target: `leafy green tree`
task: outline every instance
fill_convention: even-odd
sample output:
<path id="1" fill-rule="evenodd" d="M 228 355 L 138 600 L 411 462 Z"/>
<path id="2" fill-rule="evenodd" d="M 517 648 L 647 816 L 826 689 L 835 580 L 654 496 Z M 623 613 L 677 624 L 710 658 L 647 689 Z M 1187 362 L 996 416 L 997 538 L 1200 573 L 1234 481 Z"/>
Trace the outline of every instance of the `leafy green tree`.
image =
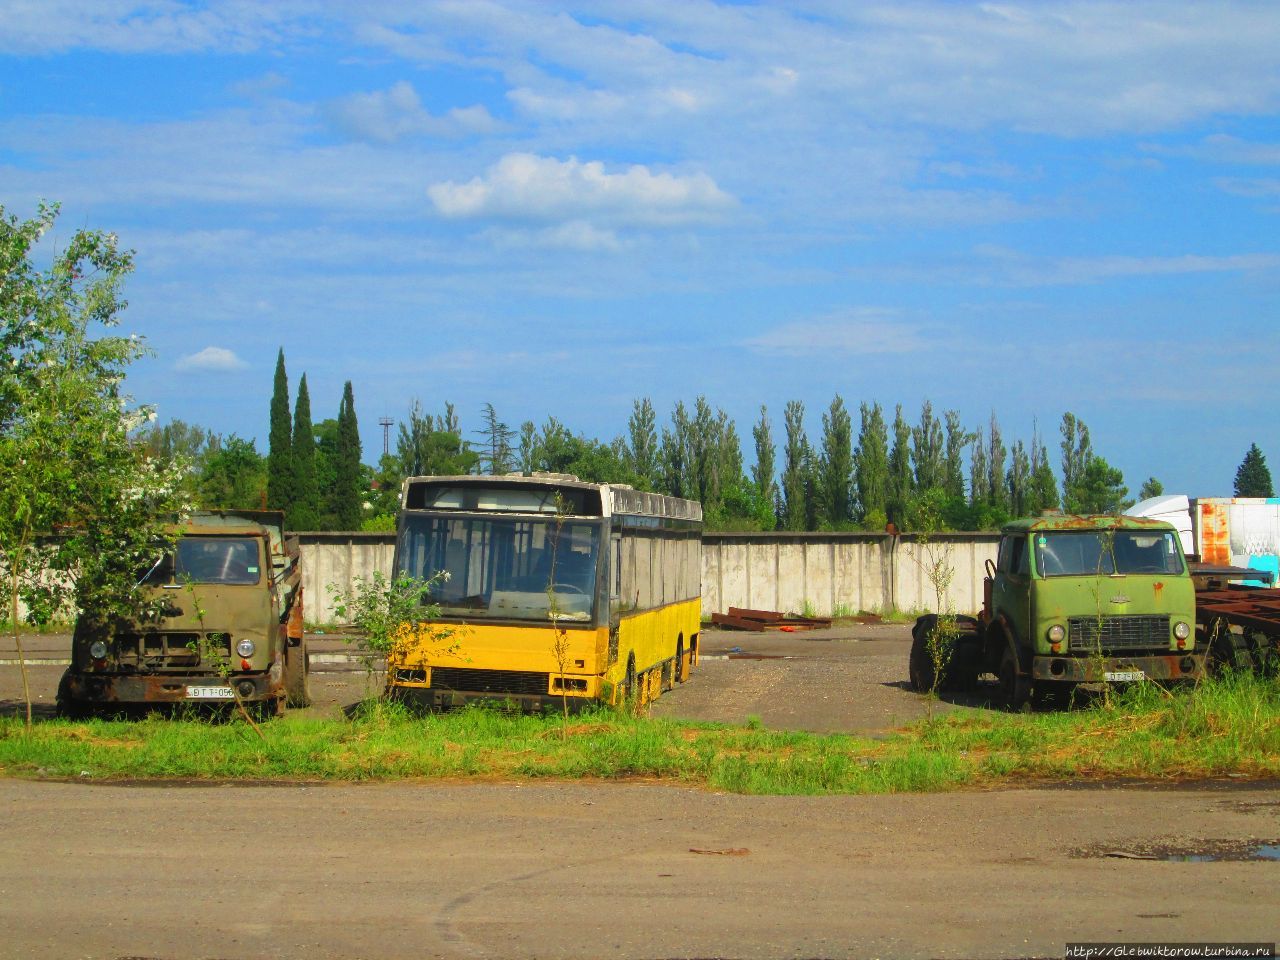
<path id="1" fill-rule="evenodd" d="M 634 402 L 633 410 L 628 423 L 629 443 L 628 447 L 631 469 L 636 476 L 644 481 L 646 489 L 653 489 L 659 481 L 660 473 L 660 463 L 655 411 L 649 398 L 645 397 Z"/>
<path id="2" fill-rule="evenodd" d="M 70 606 L 80 610 L 89 627 L 102 626 L 137 609 L 136 572 L 153 561 L 157 544 L 167 538 L 164 523 L 190 508 L 181 484 L 185 463 L 164 464 L 129 435 L 151 417 L 148 408 L 135 408 L 120 390 L 128 366 L 146 351 L 140 339 L 110 334 L 124 305 L 122 283 L 134 265 L 131 252 L 121 251 L 114 234 L 81 229 L 48 258 L 47 269 L 37 268 L 34 248 L 55 223 L 58 207 L 41 204 L 35 218 L 23 222 L 0 209 L 0 478 L 0 596 L 12 629 L 21 667 L 28 728 L 31 722 L 31 700 L 21 636 L 20 604 L 31 622 L 45 623 Z"/>
<path id="3" fill-rule="evenodd" d="M 337 530 L 335 506 L 338 438 L 338 420 L 327 418 L 313 424 L 312 433 L 314 444 L 314 483 L 317 494 L 315 504 L 315 530 Z"/>
<path id="4" fill-rule="evenodd" d="M 527 473 L 533 470 L 533 458 L 537 436 L 537 427 L 532 421 L 526 421 L 521 424 L 519 431 L 519 439 L 517 451 L 518 465 L 521 471 Z"/>
<path id="5" fill-rule="evenodd" d="M 532 470 L 574 475 L 587 482 L 599 483 L 618 482 L 634 484 L 634 478 L 629 465 L 614 447 L 573 433 L 554 417 L 549 417 L 535 441 L 531 453 Z"/>
<path id="6" fill-rule="evenodd" d="M 988 448 L 984 431 L 981 427 L 973 434 L 970 462 L 970 506 L 978 507 L 988 504 L 990 499 L 989 483 L 990 477 L 988 458 Z"/>
<path id="7" fill-rule="evenodd" d="M 1060 504 L 1056 480 L 1049 462 L 1047 450 L 1037 431 L 1033 434 L 1031 454 L 1029 487 L 1026 508 L 1027 515 L 1038 515 L 1047 510 L 1056 509 Z"/>
<path id="8" fill-rule="evenodd" d="M 1084 499 L 1081 487 L 1086 469 L 1093 456 L 1088 427 L 1072 413 L 1065 412 L 1060 427 L 1062 438 L 1061 444 L 1062 458 L 1062 501 L 1065 509 L 1071 513 L 1081 512 L 1079 506 Z"/>
<path id="9" fill-rule="evenodd" d="M 819 521 L 833 529 L 845 529 L 851 524 L 853 513 L 853 497 L 854 461 L 851 417 L 841 397 L 837 393 L 823 416 L 823 442 L 818 464 L 820 505 L 818 512 Z"/>
<path id="10" fill-rule="evenodd" d="M 515 432 L 505 423 L 500 420 L 492 403 L 485 402 L 483 410 L 484 427 L 479 432 L 484 438 L 479 463 L 481 471 L 496 476 L 504 475 L 512 469 L 514 455 L 511 445 Z"/>
<path id="11" fill-rule="evenodd" d="M 1154 477 L 1150 477 L 1143 483 L 1138 496 L 1138 500 L 1144 500 L 1162 496 L 1164 492 L 1163 484 Z"/>
<path id="12" fill-rule="evenodd" d="M 961 502 L 965 495 L 963 472 L 963 450 L 975 439 L 974 435 L 963 428 L 959 413 L 954 410 L 949 410 L 944 413 L 946 439 L 943 471 L 944 475 L 943 485 L 949 498 Z"/>
<path id="13" fill-rule="evenodd" d="M 256 451 L 254 442 L 232 434 L 219 442 L 216 450 L 207 456 L 198 480 L 199 500 L 201 506 L 207 509 L 260 509 L 266 492 L 267 474 L 267 461 Z"/>
<path id="14" fill-rule="evenodd" d="M 342 530 L 357 530 L 363 517 L 363 493 L 368 485 L 362 481 L 364 474 L 361 461 L 362 449 L 351 381 L 346 381 L 340 406 L 337 427 L 332 508 L 336 528 Z"/>
<path id="15" fill-rule="evenodd" d="M 910 459 L 911 430 L 903 416 L 901 403 L 896 406 L 893 428 L 894 441 L 888 459 L 888 487 L 887 510 L 888 521 L 896 525 L 900 530 L 905 528 L 907 521 L 907 509 L 914 491 Z"/>
<path id="16" fill-rule="evenodd" d="M 994 411 L 992 411 L 989 423 L 987 464 L 988 476 L 986 484 L 989 504 L 997 514 L 1007 516 L 1009 507 L 1005 464 L 1007 453 L 998 421 Z"/>
<path id="17" fill-rule="evenodd" d="M 1030 458 L 1021 440 L 1017 440 L 1013 445 L 1009 470 L 1006 475 L 1006 486 L 1010 513 L 1014 517 L 1027 516 L 1030 502 L 1031 467 Z"/>
<path id="18" fill-rule="evenodd" d="M 889 457 L 887 427 L 879 402 L 869 406 L 864 402 L 860 406 L 860 427 L 858 447 L 855 457 L 855 485 L 858 497 L 859 518 L 864 529 L 883 530 L 888 518 L 889 480 Z"/>
<path id="19" fill-rule="evenodd" d="M 755 463 L 752 469 L 752 479 L 759 499 L 770 506 L 776 501 L 778 494 L 775 478 L 775 459 L 776 453 L 766 406 L 762 405 L 760 409 L 760 420 L 752 429 L 755 451 Z"/>
<path id="20" fill-rule="evenodd" d="M 1067 506 L 1071 513 L 1105 514 L 1119 514 L 1132 505 L 1134 501 L 1126 498 L 1127 492 L 1121 471 L 1112 467 L 1101 457 L 1094 455 L 1089 460 L 1077 484 L 1076 491 L 1076 500 Z"/>
<path id="21" fill-rule="evenodd" d="M 926 490 L 936 487 L 945 488 L 946 470 L 943 425 L 933 413 L 931 401 L 925 400 L 922 406 L 920 424 L 912 429 L 911 457 L 914 474 L 914 485 L 917 490 Z"/>
<path id="22" fill-rule="evenodd" d="M 316 455 L 314 435 L 311 418 L 309 394 L 305 372 L 300 380 L 296 401 L 292 432 L 294 483 L 294 496 L 285 522 L 292 530 L 315 530 L 320 524 L 319 498 L 316 475 Z"/>
<path id="23" fill-rule="evenodd" d="M 1275 497 L 1271 475 L 1264 456 L 1255 442 L 1250 447 L 1236 472 L 1234 483 L 1234 492 L 1236 497 Z"/>
<path id="24" fill-rule="evenodd" d="M 671 429 L 663 428 L 660 452 L 662 471 L 661 491 L 672 496 L 689 498 L 693 496 L 692 467 L 690 461 L 690 440 L 691 422 L 684 404 L 680 400 L 673 409 Z"/>
<path id="25" fill-rule="evenodd" d="M 471 473 L 480 459 L 478 454 L 469 448 L 457 430 L 458 422 L 452 405 L 447 403 L 444 417 L 434 417 L 424 413 L 420 403 L 415 399 L 410 407 L 408 423 L 400 422 L 397 441 L 397 457 L 401 478 L 428 475 L 454 476 Z"/>
<path id="26" fill-rule="evenodd" d="M 268 474 L 267 503 L 269 508 L 288 512 L 292 507 L 295 497 L 295 480 L 294 459 L 289 407 L 289 391 L 283 349 L 279 349 L 275 372 L 272 398 L 270 405 L 270 427 L 268 447 Z"/>
<path id="27" fill-rule="evenodd" d="M 784 411 L 785 441 L 781 489 L 783 501 L 782 519 L 784 528 L 797 531 L 811 529 L 812 505 L 810 501 L 812 486 L 812 451 L 803 425 L 804 407 L 802 401 L 787 401 Z"/>

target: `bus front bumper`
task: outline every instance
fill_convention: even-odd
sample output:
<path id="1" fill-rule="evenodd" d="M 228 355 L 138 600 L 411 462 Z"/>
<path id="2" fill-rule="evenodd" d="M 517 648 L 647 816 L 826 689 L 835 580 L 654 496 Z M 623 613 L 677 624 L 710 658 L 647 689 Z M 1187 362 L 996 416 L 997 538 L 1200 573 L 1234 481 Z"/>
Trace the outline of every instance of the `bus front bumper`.
<path id="1" fill-rule="evenodd" d="M 465 706 L 471 703 L 484 703 L 492 705 L 508 705 L 525 713 L 541 713 L 549 711 L 560 711 L 566 708 L 571 712 L 576 713 L 599 702 L 593 698 L 570 695 L 563 698 L 559 695 L 502 693 L 495 692 L 462 691 L 420 686 L 404 686 L 393 684 L 388 687 L 388 697 L 417 709 L 433 711 L 444 710 Z"/>

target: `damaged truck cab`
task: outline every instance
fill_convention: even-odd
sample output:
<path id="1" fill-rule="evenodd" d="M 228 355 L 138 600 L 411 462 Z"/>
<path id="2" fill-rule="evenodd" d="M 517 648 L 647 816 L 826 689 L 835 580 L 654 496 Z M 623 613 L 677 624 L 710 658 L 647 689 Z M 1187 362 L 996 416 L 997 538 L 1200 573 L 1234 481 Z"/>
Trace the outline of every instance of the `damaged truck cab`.
<path id="1" fill-rule="evenodd" d="M 1001 702 L 1015 710 L 1031 698 L 1044 702 L 1066 700 L 1077 684 L 1200 678 L 1204 672 L 1205 651 L 1195 649 L 1195 593 L 1177 533 L 1170 524 L 1134 517 L 1050 515 L 1008 523 L 1002 530 L 996 563 L 987 562 L 983 609 L 974 617 L 956 617 L 954 625 L 934 614 L 919 619 L 913 631 L 911 678 L 915 690 L 972 688 L 982 672 L 997 675 Z"/>
<path id="2" fill-rule="evenodd" d="M 72 661 L 59 686 L 58 707 L 65 714 L 84 714 L 96 709 L 176 703 L 229 703 L 237 700 L 266 714 L 280 713 L 285 705 L 304 706 L 309 703 L 298 538 L 283 536 L 283 514 L 269 511 L 231 511 L 196 514 L 178 530 L 173 550 L 160 556 L 138 583 L 141 614 L 125 619 L 95 616 L 93 611 L 81 612 L 73 635 Z"/>

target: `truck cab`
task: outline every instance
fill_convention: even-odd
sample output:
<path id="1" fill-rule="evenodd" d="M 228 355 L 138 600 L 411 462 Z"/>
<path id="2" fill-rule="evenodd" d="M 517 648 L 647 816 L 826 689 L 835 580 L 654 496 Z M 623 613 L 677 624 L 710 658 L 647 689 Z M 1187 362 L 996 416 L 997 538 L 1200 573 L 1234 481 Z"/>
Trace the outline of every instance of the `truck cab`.
<path id="1" fill-rule="evenodd" d="M 163 704 L 241 702 L 268 714 L 281 712 L 286 701 L 295 706 L 307 704 L 306 654 L 303 637 L 301 573 L 296 539 L 282 534 L 283 516 L 276 511 L 198 513 L 177 529 L 172 550 L 158 550 L 153 566 L 141 573 L 136 589 L 138 614 L 128 617 L 106 617 L 87 610 L 78 618 L 72 640 L 72 661 L 59 686 L 58 707 L 65 714 L 86 714 L 94 710 Z"/>
<path id="2" fill-rule="evenodd" d="M 940 679 L 953 689 L 973 686 L 981 673 L 996 674 L 1002 704 L 1016 710 L 1031 698 L 1048 703 L 1067 699 L 1078 684 L 1200 678 L 1205 668 L 1205 651 L 1196 649 L 1195 593 L 1177 531 L 1170 524 L 1140 517 L 1051 515 L 1014 521 L 1002 528 L 996 562 L 987 561 L 983 609 L 974 617 L 957 617 L 931 673 L 921 651 L 937 647 L 938 616 L 920 618 L 914 632 L 912 679 L 914 687 Z"/>

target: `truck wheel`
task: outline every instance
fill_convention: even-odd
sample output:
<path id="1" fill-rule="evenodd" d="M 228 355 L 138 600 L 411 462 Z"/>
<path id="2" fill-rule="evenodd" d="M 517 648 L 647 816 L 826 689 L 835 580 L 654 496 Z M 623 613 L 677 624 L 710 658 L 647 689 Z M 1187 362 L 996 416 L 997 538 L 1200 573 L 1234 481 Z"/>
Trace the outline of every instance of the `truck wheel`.
<path id="1" fill-rule="evenodd" d="M 1024 674 L 1019 673 L 1016 655 L 1011 647 L 1006 647 L 1001 660 L 998 673 L 1000 700 L 1002 706 L 1013 712 L 1020 711 L 1027 702 L 1031 694 L 1031 686 L 1029 678 Z"/>
<path id="2" fill-rule="evenodd" d="M 309 687 L 309 675 L 307 667 L 306 646 L 304 639 L 298 646 L 285 647 L 285 685 L 287 705 L 292 708 L 300 708 L 309 707 L 312 702 Z"/>

